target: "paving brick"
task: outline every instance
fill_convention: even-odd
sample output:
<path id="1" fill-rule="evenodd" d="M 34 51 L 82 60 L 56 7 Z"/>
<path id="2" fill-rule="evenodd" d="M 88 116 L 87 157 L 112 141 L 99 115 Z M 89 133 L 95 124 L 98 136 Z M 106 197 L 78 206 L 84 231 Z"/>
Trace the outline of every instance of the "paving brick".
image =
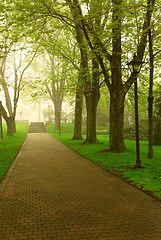
<path id="1" fill-rule="evenodd" d="M 161 203 L 156 201 L 150 196 L 118 178 L 77 154 L 53 138 L 50 134 L 44 133 L 29 133 L 22 149 L 8 173 L 0 185 L 0 240 L 75 240 L 157 240 L 161 240 Z"/>

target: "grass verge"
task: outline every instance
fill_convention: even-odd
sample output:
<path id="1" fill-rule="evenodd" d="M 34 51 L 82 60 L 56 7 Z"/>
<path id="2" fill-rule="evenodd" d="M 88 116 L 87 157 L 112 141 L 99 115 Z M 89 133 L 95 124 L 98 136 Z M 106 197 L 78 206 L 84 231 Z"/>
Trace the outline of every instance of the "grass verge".
<path id="1" fill-rule="evenodd" d="M 17 133 L 16 133 L 12 136 L 7 136 L 6 133 L 6 126 L 4 123 L 3 128 L 3 138 L 0 138 L 0 180 L 1 180 L 3 176 L 4 176 L 11 164 L 14 159 L 18 153 L 27 135 L 28 127 L 28 123 L 22 122 L 20 122 L 16 124 L 17 129 Z"/>
<path id="2" fill-rule="evenodd" d="M 72 123 L 61 123 L 61 126 L 60 133 L 73 133 L 74 129 L 74 124 Z M 57 129 L 55 129 L 55 124 L 53 123 L 47 123 L 46 128 L 48 133 L 59 133 L 59 130 Z M 103 126 L 97 126 L 97 133 L 100 134 L 107 134 L 107 130 L 108 128 L 107 126 L 101 127 Z M 86 126 L 82 126 L 82 133 L 85 134 L 86 132 Z"/>
<path id="3" fill-rule="evenodd" d="M 62 142 L 70 148 L 94 162 L 105 169 L 116 174 L 123 179 L 129 182 L 139 188 L 145 191 L 151 195 L 161 200 L 161 146 L 154 146 L 154 158 L 150 159 L 147 158 L 148 152 L 148 141 L 140 141 L 141 160 L 143 165 L 147 168 L 143 169 L 133 169 L 136 159 L 135 145 L 135 141 L 131 140 L 125 140 L 125 144 L 127 149 L 124 153 L 108 153 L 106 152 L 102 153 L 98 152 L 104 149 L 107 149 L 108 145 L 108 135 L 98 135 L 99 144 L 89 145 L 82 145 L 83 140 L 71 140 L 73 134 L 63 134 L 60 136 L 57 134 L 52 135 L 57 139 Z"/>

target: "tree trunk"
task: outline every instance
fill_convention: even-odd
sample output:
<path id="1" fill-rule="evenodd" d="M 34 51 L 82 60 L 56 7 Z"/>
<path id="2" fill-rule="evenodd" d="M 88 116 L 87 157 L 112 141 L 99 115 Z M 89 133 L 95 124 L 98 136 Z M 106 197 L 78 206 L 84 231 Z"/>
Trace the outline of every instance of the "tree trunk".
<path id="1" fill-rule="evenodd" d="M 52 55 L 48 55 L 50 56 L 51 64 L 51 69 L 52 79 L 53 79 L 51 83 L 51 90 L 49 87 L 47 83 L 46 82 L 46 87 L 49 94 L 54 105 L 55 111 L 55 129 L 59 129 L 60 131 L 60 126 L 61 120 L 60 122 L 61 114 L 62 104 L 64 95 L 65 77 L 66 67 L 64 66 L 62 66 L 61 73 L 59 69 L 59 74 L 61 74 L 61 78 L 60 81 L 57 81 L 57 77 L 58 77 L 55 72 L 55 67 L 54 56 Z"/>
<path id="2" fill-rule="evenodd" d="M 0 102 L 0 106 L 1 116 L 5 119 L 7 126 L 7 135 L 13 135 L 14 129 L 14 117 L 13 116 L 9 117 L 8 118 L 7 113 L 4 107 L 3 106 L 1 100 Z"/>
<path id="3" fill-rule="evenodd" d="M 56 104 L 54 104 L 55 108 L 55 129 L 59 130 L 60 129 L 60 125 L 61 119 L 60 121 L 61 111 L 61 106 Z"/>
<path id="4" fill-rule="evenodd" d="M 94 101 L 93 96 L 88 96 L 87 98 L 86 96 L 86 100 L 87 116 L 87 126 L 86 139 L 83 144 L 93 144 L 98 143 L 98 141 L 96 135 L 96 112 L 97 108 L 96 103 L 96 98 Z"/>
<path id="5" fill-rule="evenodd" d="M 76 98 L 75 107 L 75 111 L 74 128 L 74 134 L 72 139 L 77 140 L 81 140 L 82 138 L 82 128 L 81 130 L 82 124 L 82 114 L 83 98 L 83 94 L 80 89 L 81 85 L 78 84 L 78 88 L 76 92 Z M 80 75 L 82 74 L 79 74 L 79 78 L 80 80 Z"/>
<path id="6" fill-rule="evenodd" d="M 55 111 L 55 129 L 60 130 L 61 126 L 61 114 L 62 106 L 63 94 L 61 92 L 59 93 L 60 92 L 56 93 L 55 94 L 53 98 L 53 100 Z"/>
<path id="7" fill-rule="evenodd" d="M 118 92 L 114 91 L 115 92 L 111 93 L 110 100 L 110 141 L 109 145 L 110 147 L 109 151 L 114 152 L 122 152 L 125 150 L 124 137 L 124 93 L 123 95 L 122 91 Z"/>
<path id="8" fill-rule="evenodd" d="M 11 116 L 12 116 L 13 113 L 12 110 L 11 98 L 10 97 L 8 88 L 6 83 L 4 79 L 3 78 L 5 77 L 1 78 L 4 80 L 1 82 L 1 86 L 2 85 L 5 96 L 6 106 L 10 117 Z"/>
<path id="9" fill-rule="evenodd" d="M 15 122 L 16 114 L 16 110 L 15 110 L 12 117 L 13 119 L 13 133 L 16 133 L 16 120 Z M 17 108 L 16 107 L 16 109 L 17 109 Z"/>
<path id="10" fill-rule="evenodd" d="M 7 115 L 5 120 L 9 121 L 11 123 L 8 123 L 7 127 L 10 129 L 7 129 L 7 135 L 11 135 L 16 132 L 15 116 L 16 110 L 17 109 L 13 109 L 15 110 L 13 113 L 11 99 L 9 93 L 9 91 L 7 85 L 5 81 L 5 78 L 3 73 L 1 73 L 2 79 L 1 84 L 3 88 L 5 96 L 6 106 L 10 117 L 10 121 L 8 116 Z"/>
<path id="11" fill-rule="evenodd" d="M 150 64 L 149 62 L 150 68 L 149 85 L 149 89 L 148 106 L 148 112 L 149 122 L 149 126 L 148 147 L 148 158 L 152 158 L 153 156 L 153 76 L 154 68 L 153 63 L 154 65 L 153 47 L 153 43 L 151 31 L 151 28 L 149 28 L 148 36 L 149 38 L 149 52 Z M 148 23 L 150 26 L 150 13 L 148 10 L 147 21 L 148 19 Z M 149 4 L 149 9 L 150 7 L 150 2 Z"/>
<path id="12" fill-rule="evenodd" d="M 121 62 L 121 13 L 120 6 L 122 2 L 122 0 L 113 0 L 114 7 L 113 8 L 113 28 L 112 30 L 113 34 L 112 45 L 113 49 L 112 53 L 111 66 L 112 84 L 110 90 L 110 138 L 109 142 L 110 150 L 108 151 L 117 152 L 123 152 L 125 149 L 124 140 L 123 133 L 124 135 L 123 129 L 124 131 L 124 105 L 125 95 L 123 91 L 122 84 Z"/>
<path id="13" fill-rule="evenodd" d="M 76 33 L 76 38 L 80 48 L 81 58 L 81 67 L 82 81 L 84 85 L 85 91 L 84 95 L 85 95 L 86 100 L 87 118 L 87 126 L 86 139 L 83 144 L 94 144 L 98 142 L 97 138 L 96 137 L 96 114 L 97 106 L 99 98 L 99 64 L 96 58 L 92 59 L 92 76 L 91 78 L 88 66 L 88 50 L 89 50 L 84 41 L 84 37 L 82 33 L 82 29 L 80 28 L 80 24 L 77 23 L 77 20 L 75 25 Z M 77 18 L 77 16 L 74 17 Z"/>
<path id="14" fill-rule="evenodd" d="M 8 118 L 6 124 L 7 122 L 7 135 L 13 135 L 15 128 L 15 122 L 13 116 L 9 117 Z"/>
<path id="15" fill-rule="evenodd" d="M 96 134 L 96 119 L 97 107 L 100 95 L 99 90 L 99 64 L 96 58 L 95 57 L 92 61 L 92 80 L 90 84 L 86 83 L 87 85 L 87 90 L 85 93 L 86 102 L 87 114 L 87 130 L 86 139 L 84 143 L 85 144 L 93 144 L 98 143 L 97 137 Z M 90 89 L 88 92 L 88 87 L 90 87 Z"/>
<path id="16" fill-rule="evenodd" d="M 149 122 L 149 134 L 148 138 L 149 136 L 148 151 L 148 158 L 153 158 L 153 97 L 150 97 L 149 95 L 148 100 L 149 104 L 148 106 Z"/>
<path id="17" fill-rule="evenodd" d="M 13 117 L 13 133 L 16 133 L 16 126 L 15 117 Z"/>

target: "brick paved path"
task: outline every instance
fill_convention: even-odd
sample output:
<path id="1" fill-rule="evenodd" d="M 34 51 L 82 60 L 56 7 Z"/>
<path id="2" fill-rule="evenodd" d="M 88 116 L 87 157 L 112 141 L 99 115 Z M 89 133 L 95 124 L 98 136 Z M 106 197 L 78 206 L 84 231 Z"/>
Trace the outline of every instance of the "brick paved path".
<path id="1" fill-rule="evenodd" d="M 69 149 L 46 133 L 29 133 L 26 141 L 16 161 L 0 185 L 0 240 L 20 240 L 24 239 L 43 240 L 110 240 L 161 240 L 161 204 L 146 194 L 109 173 Z"/>

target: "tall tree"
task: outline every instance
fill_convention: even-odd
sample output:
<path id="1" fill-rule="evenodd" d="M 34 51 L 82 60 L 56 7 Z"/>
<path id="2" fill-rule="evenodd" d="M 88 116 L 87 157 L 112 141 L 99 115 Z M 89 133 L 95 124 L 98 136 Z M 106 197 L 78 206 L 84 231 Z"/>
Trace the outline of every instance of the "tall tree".
<path id="1" fill-rule="evenodd" d="M 147 16 L 147 21 L 149 24 L 150 25 L 148 33 L 149 51 L 149 87 L 148 106 L 149 125 L 149 136 L 148 141 L 149 139 L 148 150 L 148 158 L 152 158 L 153 156 L 153 98 L 154 100 L 153 94 L 154 76 L 154 61 L 157 54 L 161 52 L 160 47 L 153 41 L 158 41 L 160 37 L 161 33 L 160 31 L 158 31 L 160 23 L 158 21 L 158 20 L 155 15 L 157 15 L 158 11 L 158 5 L 156 6 L 154 14 L 153 19 L 154 20 L 150 21 L 150 13 L 151 3 L 152 2 L 148 1 L 148 5 L 149 9 Z M 157 49 L 155 53 L 154 52 L 154 42 L 155 44 L 155 49 L 157 46 Z M 156 23 L 159 23 L 159 24 L 156 25 Z"/>
<path id="2" fill-rule="evenodd" d="M 75 110 L 74 125 L 74 129 L 73 138 L 71 139 L 77 140 L 81 140 L 82 138 L 82 118 L 83 102 L 83 95 L 82 86 L 83 88 L 82 79 L 82 75 L 81 70 L 80 70 L 78 78 L 78 81 L 76 89 L 75 104 Z"/>
<path id="3" fill-rule="evenodd" d="M 121 45 L 122 41 L 122 35 L 123 19 L 126 19 L 125 15 L 126 11 L 126 4 L 121 0 L 113 0 L 111 6 L 106 14 L 104 19 L 107 23 L 105 25 L 109 24 L 112 29 L 111 34 L 111 49 L 105 47 L 105 43 L 104 40 L 100 34 L 100 31 L 96 32 L 93 27 L 90 23 L 89 18 L 83 15 L 80 1 L 76 0 L 66 0 L 72 10 L 76 15 L 81 23 L 80 27 L 81 27 L 83 31 L 89 45 L 91 49 L 97 58 L 100 65 L 102 69 L 102 73 L 104 74 L 104 79 L 106 83 L 110 93 L 110 151 L 117 152 L 124 151 L 125 148 L 123 135 L 124 121 L 124 104 L 125 96 L 131 86 L 133 82 L 133 75 L 130 76 L 126 82 L 123 82 L 122 75 L 122 61 L 121 63 L 122 49 Z M 140 36 L 139 41 L 137 48 L 137 53 L 138 57 L 142 60 L 144 55 L 145 47 L 146 47 L 148 30 L 149 27 L 146 16 L 149 9 L 145 13 L 142 29 L 143 30 L 139 32 Z M 155 1 L 151 0 L 150 18 L 152 12 Z M 110 70 L 106 67 L 108 61 L 110 68 Z M 99 3 L 105 4 L 105 1 L 99 1 Z M 102 21 L 102 28 L 105 21 Z M 106 20 L 109 15 L 109 21 Z"/>
<path id="4" fill-rule="evenodd" d="M 49 94 L 54 105 L 55 111 L 55 129 L 60 129 L 60 119 L 62 107 L 62 105 L 64 94 L 65 81 L 66 67 L 64 64 L 60 65 L 60 60 L 55 58 L 55 57 L 50 55 L 51 67 L 51 83 L 50 81 L 51 87 L 49 87 L 49 85 L 46 81 L 46 87 Z"/>
<path id="5" fill-rule="evenodd" d="M 0 70 L 0 83 L 3 89 L 5 96 L 6 105 L 8 112 L 10 121 L 9 119 L 7 125 L 8 127 L 9 125 L 10 131 L 8 131 L 8 134 L 12 134 L 11 132 L 16 132 L 16 126 L 15 121 L 17 106 L 20 94 L 21 89 L 22 91 L 23 85 L 23 80 L 25 72 L 29 67 L 31 64 L 36 54 L 36 52 L 33 53 L 33 55 L 29 61 L 26 65 L 23 65 L 22 62 L 22 51 L 24 50 L 19 50 L 19 61 L 17 64 L 16 59 L 18 56 L 16 56 L 16 51 L 14 47 L 19 47 L 13 45 L 10 51 L 12 50 L 13 52 L 9 55 L 7 52 L 5 55 L 2 59 Z M 13 84 L 9 82 L 8 83 L 8 78 L 6 75 L 7 70 L 11 71 L 11 66 L 10 69 L 6 69 L 6 65 L 8 64 L 7 60 L 11 62 L 13 57 L 13 73 L 14 77 Z M 12 86 L 14 91 L 13 92 L 13 104 L 11 98 L 11 93 L 9 89 L 10 86 Z M 6 58 L 8 57 L 9 59 Z"/>
<path id="6" fill-rule="evenodd" d="M 12 135 L 16 130 L 15 120 L 17 105 L 19 99 L 20 91 L 23 87 L 23 83 L 24 74 L 32 62 L 35 56 L 35 52 L 34 54 L 32 50 L 33 55 L 27 64 L 28 54 L 23 50 L 25 50 L 23 40 L 24 40 L 20 34 L 19 29 L 13 27 L 10 23 L 10 12 L 6 1 L 4 4 L 4 12 L 2 12 L 2 16 L 0 26 L 1 35 L 0 40 L 1 42 L 0 47 L 1 45 L 0 75 L 0 83 L 2 87 L 5 96 L 6 108 L 3 105 L 3 115 L 5 120 L 7 120 L 7 126 L 9 129 L 6 134 Z M 28 46 L 32 46 L 31 45 L 28 40 Z M 26 59 L 24 64 L 24 55 Z M 13 102 L 12 99 L 12 94 L 13 96 Z"/>
<path id="7" fill-rule="evenodd" d="M 90 144 L 97 143 L 96 130 L 96 117 L 97 107 L 99 99 L 99 75 L 100 77 L 99 69 L 99 65 L 98 61 L 95 56 L 92 55 L 92 60 L 91 58 L 89 48 L 85 39 L 83 32 L 81 28 L 81 24 L 80 20 L 77 15 L 77 12 L 74 12 L 73 15 L 75 25 L 76 37 L 80 51 L 80 56 L 81 54 L 80 61 L 80 75 L 82 78 L 82 82 L 84 86 L 84 93 L 86 101 L 87 117 L 87 122 L 86 139 L 84 143 L 85 144 Z M 92 24 L 95 25 L 95 30 L 97 30 L 97 28 L 96 21 L 98 25 L 98 23 L 100 20 L 98 15 L 97 17 L 93 16 Z M 91 14 L 93 14 L 93 7 L 94 7 L 91 3 L 90 10 Z M 89 60 L 91 60 L 91 65 L 89 61 Z M 72 6 L 71 9 L 72 11 Z"/>
<path id="8" fill-rule="evenodd" d="M 73 139 L 78 140 L 82 139 L 82 129 L 81 131 L 82 122 L 83 90 L 83 88 L 84 90 L 82 78 L 83 79 L 81 67 L 81 63 L 79 68 L 79 55 L 78 53 L 76 44 L 74 39 L 73 38 L 73 33 L 71 33 L 70 28 L 69 26 L 65 26 L 61 23 L 56 21 L 57 23 L 56 28 L 51 34 L 50 30 L 50 26 L 52 25 L 52 26 L 52 30 L 55 23 L 53 20 L 53 24 L 52 24 L 46 28 L 46 30 L 47 42 L 44 38 L 44 43 L 43 45 L 45 49 L 49 52 L 62 59 L 62 61 L 66 61 L 68 64 L 68 69 L 70 65 L 70 68 L 75 71 L 78 78 L 78 82 L 72 81 L 76 78 L 73 75 L 71 81 L 70 82 L 70 77 L 68 76 L 68 83 L 66 87 L 68 91 L 73 92 L 73 88 L 76 94 L 75 99 L 75 111 L 74 128 Z M 60 34 L 61 31 L 61 39 L 59 38 Z M 69 69 L 68 71 L 68 75 L 69 75 Z"/>

